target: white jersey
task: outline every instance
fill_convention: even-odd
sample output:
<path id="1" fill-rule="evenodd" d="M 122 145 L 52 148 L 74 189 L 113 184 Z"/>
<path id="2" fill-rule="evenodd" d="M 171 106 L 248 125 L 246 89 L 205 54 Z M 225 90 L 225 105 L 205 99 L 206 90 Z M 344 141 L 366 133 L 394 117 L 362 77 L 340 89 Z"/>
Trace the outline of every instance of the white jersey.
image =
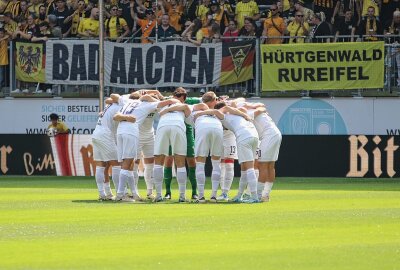
<path id="1" fill-rule="evenodd" d="M 260 140 L 267 137 L 271 137 L 275 135 L 280 135 L 281 133 L 272 119 L 267 113 L 263 113 L 259 114 L 256 118 L 254 118 L 254 114 L 255 110 L 250 110 L 249 109 L 248 114 L 254 121 L 254 125 L 256 128 L 259 135 Z"/>
<path id="2" fill-rule="evenodd" d="M 151 112 L 151 113 L 147 115 L 147 116 L 141 125 L 139 126 L 140 138 L 144 138 L 154 136 L 154 130 L 153 126 L 154 122 L 154 119 L 156 112 Z"/>
<path id="3" fill-rule="evenodd" d="M 201 130 L 211 128 L 222 129 L 223 128 L 221 122 L 216 116 L 212 115 L 204 115 L 197 118 L 195 124 L 195 128 L 196 132 L 199 132 Z M 194 114 L 195 116 L 196 112 L 194 112 Z"/>
<path id="4" fill-rule="evenodd" d="M 232 131 L 236 137 L 236 141 L 239 142 L 249 138 L 254 138 L 254 137 L 258 138 L 258 134 L 256 129 L 254 125 L 253 124 L 242 117 L 237 115 L 229 114 L 225 114 L 224 120 L 221 121 L 224 127 Z"/>
<path id="5" fill-rule="evenodd" d="M 129 100 L 119 112 L 125 115 L 133 115 L 136 119 L 135 124 L 127 121 L 121 121 L 119 125 L 117 130 L 117 134 L 130 134 L 139 137 L 139 127 L 145 120 L 149 113 L 154 112 L 158 106 L 158 102 L 143 102 L 139 100 Z"/>
<path id="6" fill-rule="evenodd" d="M 185 115 L 183 111 L 172 111 L 165 114 L 161 117 L 160 118 L 157 129 L 164 126 L 176 126 L 180 128 L 184 131 L 186 130 L 185 121 Z M 167 108 L 182 105 L 181 103 L 175 103 L 177 104 L 172 104 L 164 107 L 161 109 L 160 113 Z"/>
<path id="7" fill-rule="evenodd" d="M 118 124 L 119 123 L 113 120 L 113 116 L 120 110 L 120 106 L 119 105 L 114 103 L 115 104 L 107 104 L 104 109 L 102 113 L 101 113 L 97 122 L 96 127 L 93 133 L 92 138 L 94 138 L 100 140 L 107 140 L 111 139 L 115 141 L 115 137 L 117 130 Z"/>

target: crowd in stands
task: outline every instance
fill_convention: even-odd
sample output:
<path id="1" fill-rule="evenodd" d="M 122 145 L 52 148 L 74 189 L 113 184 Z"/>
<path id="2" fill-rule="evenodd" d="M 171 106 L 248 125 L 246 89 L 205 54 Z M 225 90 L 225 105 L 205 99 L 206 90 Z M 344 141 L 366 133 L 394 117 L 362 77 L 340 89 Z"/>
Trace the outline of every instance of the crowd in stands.
<path id="1" fill-rule="evenodd" d="M 270 0 L 124 0 L 104 0 L 104 31 L 107 39 L 117 42 L 133 41 L 144 43 L 179 39 L 198 45 L 205 42 L 229 42 L 245 37 L 262 37 L 262 42 L 270 44 L 316 42 L 355 41 L 361 37 L 366 41 L 378 40 L 380 35 L 398 35 L 400 30 L 400 0 L 279 0 L 275 2 Z M 6 41 L 13 40 L 44 42 L 49 38 L 97 38 L 99 34 L 99 13 L 98 0 L 0 0 L 0 68 L 5 65 Z M 0 84 L 4 80 L 0 76 Z M 333 38 L 333 36 L 347 36 Z M 400 39 L 394 37 L 393 41 Z"/>

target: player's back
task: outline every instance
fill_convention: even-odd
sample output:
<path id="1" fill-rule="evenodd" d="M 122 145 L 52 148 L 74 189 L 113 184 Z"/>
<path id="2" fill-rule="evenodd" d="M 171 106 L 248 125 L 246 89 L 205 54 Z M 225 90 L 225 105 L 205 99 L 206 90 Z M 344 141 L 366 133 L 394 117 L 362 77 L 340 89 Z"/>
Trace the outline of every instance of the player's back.
<path id="1" fill-rule="evenodd" d="M 280 134 L 280 132 L 276 125 L 270 116 L 266 113 L 262 113 L 258 115 L 258 116 L 254 118 L 254 110 L 249 110 L 248 113 L 254 120 L 254 125 L 256 128 L 260 138 L 261 139 L 267 136 L 272 136 L 278 134 Z"/>
<path id="2" fill-rule="evenodd" d="M 117 130 L 118 124 L 118 123 L 113 120 L 113 116 L 120 110 L 120 106 L 119 105 L 114 103 L 115 104 L 107 104 L 104 109 L 102 113 L 101 113 L 97 122 L 95 130 L 93 134 L 93 137 L 98 137 L 100 140 L 104 134 L 109 135 L 115 136 Z"/>
<path id="3" fill-rule="evenodd" d="M 176 126 L 181 128 L 185 131 L 186 130 L 185 121 L 185 115 L 183 111 L 171 111 L 163 115 L 160 118 L 158 125 L 158 129 L 164 126 Z M 172 107 L 181 105 L 183 104 L 177 103 L 175 104 L 167 105 L 161 109 L 160 113 L 164 110 Z"/>
<path id="4" fill-rule="evenodd" d="M 225 114 L 224 120 L 221 121 L 223 125 L 234 133 L 236 137 L 236 140 L 239 142 L 248 138 L 254 137 L 258 138 L 258 134 L 254 124 L 248 121 L 242 117 L 237 115 L 229 114 Z"/>
<path id="5" fill-rule="evenodd" d="M 212 128 L 221 129 L 222 131 L 222 124 L 220 120 L 216 117 L 213 115 L 205 115 L 198 117 L 195 123 L 195 127 L 196 131 L 200 131 L 199 130 Z"/>

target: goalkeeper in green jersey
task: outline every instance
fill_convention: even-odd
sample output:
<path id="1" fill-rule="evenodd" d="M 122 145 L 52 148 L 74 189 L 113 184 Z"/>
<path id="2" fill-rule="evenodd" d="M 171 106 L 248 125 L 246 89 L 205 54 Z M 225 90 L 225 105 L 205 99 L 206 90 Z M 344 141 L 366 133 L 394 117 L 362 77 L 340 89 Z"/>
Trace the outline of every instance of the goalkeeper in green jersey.
<path id="1" fill-rule="evenodd" d="M 186 160 L 188 167 L 188 177 L 190 181 L 192 189 L 192 195 L 191 200 L 198 200 L 196 177 L 195 172 L 196 164 L 194 156 L 194 136 L 193 127 L 190 125 L 186 125 L 187 149 L 187 155 Z M 171 199 L 171 192 L 172 172 L 172 168 L 173 158 L 174 157 L 170 156 L 165 159 L 164 166 L 164 178 L 166 189 L 165 199 Z M 187 97 L 186 91 L 181 91 L 185 88 L 180 87 L 173 93 L 173 98 L 177 99 L 189 105 L 201 103 L 201 98 L 191 97 Z"/>

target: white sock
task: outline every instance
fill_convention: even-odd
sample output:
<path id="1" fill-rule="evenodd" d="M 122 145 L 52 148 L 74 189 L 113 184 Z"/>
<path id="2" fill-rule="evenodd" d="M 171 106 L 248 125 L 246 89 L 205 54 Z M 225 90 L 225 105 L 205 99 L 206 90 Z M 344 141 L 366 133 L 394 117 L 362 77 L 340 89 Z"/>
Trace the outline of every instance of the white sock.
<path id="1" fill-rule="evenodd" d="M 200 198 L 204 197 L 205 181 L 206 181 L 205 172 L 205 163 L 200 162 L 196 162 L 196 174 L 197 186 L 199 194 L 199 198 Z"/>
<path id="2" fill-rule="evenodd" d="M 154 164 L 152 163 L 148 164 L 144 164 L 144 177 L 146 184 L 147 190 L 147 194 L 151 194 L 153 189 L 153 174 Z"/>
<path id="3" fill-rule="evenodd" d="M 110 186 L 110 182 L 105 182 L 104 185 L 104 187 L 106 195 L 112 195 L 112 192 Z"/>
<path id="4" fill-rule="evenodd" d="M 266 183 L 258 182 L 257 183 L 257 195 L 259 199 L 261 198 L 263 190 L 264 190 L 265 184 Z"/>
<path id="5" fill-rule="evenodd" d="M 98 190 L 100 196 L 105 196 L 104 185 L 104 181 L 105 177 L 104 175 L 105 167 L 96 166 L 96 171 L 95 178 Z"/>
<path id="6" fill-rule="evenodd" d="M 256 175 L 254 169 L 248 169 L 246 172 L 247 176 L 248 177 L 246 177 L 251 194 L 252 197 L 254 198 L 258 198 L 257 195 L 257 182 Z"/>
<path id="7" fill-rule="evenodd" d="M 187 175 L 186 168 L 184 167 L 180 167 L 182 168 L 177 168 L 177 180 L 179 188 L 180 197 L 185 197 L 186 189 Z"/>
<path id="8" fill-rule="evenodd" d="M 163 182 L 164 172 L 163 166 L 159 165 L 154 165 L 153 173 L 154 179 L 154 183 L 157 195 L 158 196 L 162 196 L 162 186 Z"/>
<path id="9" fill-rule="evenodd" d="M 239 182 L 239 184 L 238 195 L 242 195 L 247 186 L 247 175 L 246 171 L 241 171 L 241 176 Z"/>
<path id="10" fill-rule="evenodd" d="M 134 162 L 133 173 L 134 189 L 135 193 L 138 194 L 138 186 L 139 176 L 138 172 L 139 164 L 135 163 Z"/>
<path id="11" fill-rule="evenodd" d="M 224 190 L 225 180 L 225 163 L 223 162 L 222 161 L 220 165 L 221 169 L 220 184 L 221 189 L 222 191 Z"/>
<path id="12" fill-rule="evenodd" d="M 137 194 L 137 191 L 135 187 L 135 182 L 134 175 L 133 171 L 129 171 L 130 175 L 128 179 L 127 178 L 128 184 L 128 185 L 130 189 L 132 195 L 135 194 Z"/>
<path id="13" fill-rule="evenodd" d="M 112 169 L 112 180 L 114 184 L 114 187 L 117 193 L 118 190 L 119 182 L 119 179 L 121 168 L 120 166 L 113 166 Z"/>
<path id="14" fill-rule="evenodd" d="M 264 189 L 262 193 L 263 196 L 269 196 L 270 193 L 272 189 L 273 185 L 274 182 L 266 182 L 265 185 Z"/>
<path id="15" fill-rule="evenodd" d="M 212 160 L 212 173 L 211 177 L 212 185 L 212 192 L 211 197 L 216 197 L 219 184 L 220 180 L 221 172 L 221 166 L 220 168 L 221 163 L 220 160 Z"/>
<path id="16" fill-rule="evenodd" d="M 121 169 L 120 173 L 118 189 L 117 190 L 117 195 L 122 196 L 123 196 L 125 192 L 126 184 L 129 183 L 131 176 L 132 175 L 130 171 L 122 169 Z"/>
<path id="17" fill-rule="evenodd" d="M 223 188 L 223 192 L 226 194 L 230 193 L 228 192 L 230 191 L 234 176 L 234 163 L 225 163 L 225 176 Z"/>
<path id="18" fill-rule="evenodd" d="M 255 169 L 255 172 L 257 180 L 259 179 L 259 170 L 257 169 Z"/>

